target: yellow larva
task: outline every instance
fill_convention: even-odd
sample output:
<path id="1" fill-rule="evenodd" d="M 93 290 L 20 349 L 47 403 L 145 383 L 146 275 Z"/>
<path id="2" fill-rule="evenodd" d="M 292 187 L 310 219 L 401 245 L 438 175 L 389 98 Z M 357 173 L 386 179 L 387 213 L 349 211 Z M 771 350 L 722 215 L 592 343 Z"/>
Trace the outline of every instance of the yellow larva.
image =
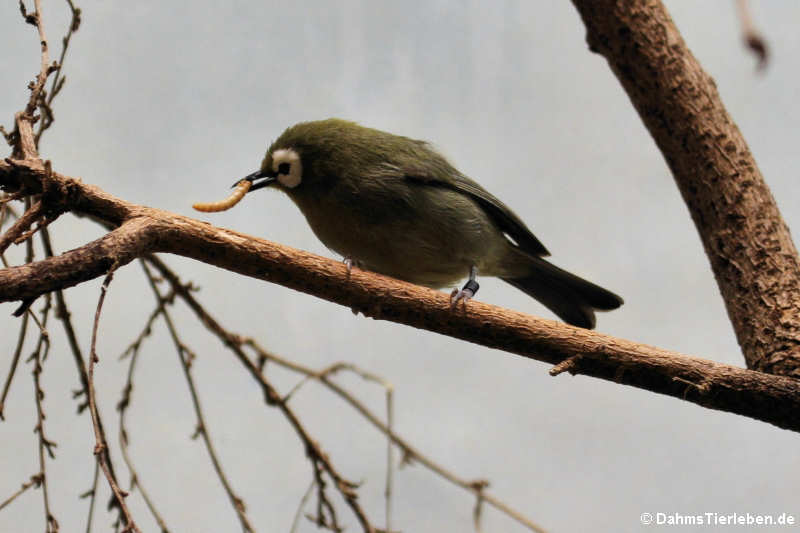
<path id="1" fill-rule="evenodd" d="M 195 203 L 192 207 L 196 210 L 204 212 L 217 212 L 229 209 L 238 203 L 245 195 L 251 187 L 251 182 L 247 180 L 241 180 L 236 186 L 232 194 L 224 200 L 210 203 Z"/>

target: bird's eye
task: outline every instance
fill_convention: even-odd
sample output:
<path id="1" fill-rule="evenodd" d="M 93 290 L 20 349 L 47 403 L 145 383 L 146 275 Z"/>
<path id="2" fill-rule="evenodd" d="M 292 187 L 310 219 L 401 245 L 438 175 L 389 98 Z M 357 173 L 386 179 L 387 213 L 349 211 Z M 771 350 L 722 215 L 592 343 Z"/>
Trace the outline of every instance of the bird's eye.
<path id="1" fill-rule="evenodd" d="M 280 184 L 287 188 L 292 188 L 297 187 L 301 183 L 303 176 L 303 169 L 299 154 L 291 148 L 276 149 L 272 155 L 272 169 Z"/>

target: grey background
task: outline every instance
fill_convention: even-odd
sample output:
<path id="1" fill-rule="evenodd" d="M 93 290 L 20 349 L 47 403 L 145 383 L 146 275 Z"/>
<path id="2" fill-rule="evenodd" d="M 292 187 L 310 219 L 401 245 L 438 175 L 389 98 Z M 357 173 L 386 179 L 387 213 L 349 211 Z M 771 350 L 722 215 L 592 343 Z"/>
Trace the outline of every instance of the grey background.
<path id="1" fill-rule="evenodd" d="M 552 252 L 554 262 L 620 293 L 627 300 L 622 310 L 599 316 L 599 331 L 735 365 L 744 365 L 701 244 L 662 158 L 603 59 L 588 52 L 581 21 L 570 2 L 263 2 L 121 3 L 85 1 L 83 22 L 66 61 L 67 86 L 56 104 L 57 122 L 42 142 L 42 153 L 56 168 L 127 200 L 192 216 L 191 202 L 219 199 L 234 180 L 256 169 L 269 142 L 294 122 L 336 116 L 432 142 L 462 170 L 508 202 Z M 763 423 L 587 377 L 550 377 L 544 364 L 397 325 L 353 316 L 347 308 L 180 258 L 164 257 L 183 276 L 204 288 L 197 296 L 232 331 L 253 336 L 276 352 L 318 369 L 344 359 L 386 378 L 396 386 L 396 430 L 433 458 L 464 477 L 490 479 L 492 493 L 552 531 L 638 531 L 640 513 L 790 513 L 800 520 L 797 436 Z M 752 2 L 757 25 L 765 31 L 774 54 L 767 75 L 754 74 L 754 59 L 742 49 L 733 1 L 689 2 L 666 2 L 691 49 L 716 80 L 723 99 L 748 141 L 790 227 L 800 227 L 797 188 L 798 2 Z M 298 439 L 229 354 L 180 307 L 175 312 L 186 341 L 199 353 L 194 369 L 213 438 L 234 485 L 259 531 L 286 531 L 312 474 Z M 235 531 L 239 527 L 199 442 L 189 440 L 195 423 L 185 382 L 161 322 L 140 357 L 130 418 L 131 454 L 173 531 Z M 59 326 L 51 326 L 54 346 L 45 367 L 47 435 L 58 442 L 58 461 L 48 463 L 53 509 L 65 532 L 81 530 L 88 502 L 77 499 L 91 484 L 93 439 L 88 418 L 74 416 L 78 380 Z M 385 441 L 338 400 L 312 383 L 291 402 L 346 477 L 365 482 L 358 493 L 375 524 L 382 524 Z M 117 272 L 102 314 L 97 386 L 119 473 L 126 472 L 116 446 L 117 417 L 114 410 L 128 365 L 116 359 L 138 332 L 154 304 L 138 264 Z M 470 530 L 473 498 L 417 465 L 396 475 L 394 528 L 410 532 Z M 0 429 L 0 499 L 38 470 L 29 363 L 20 367 Z M 213 223 L 329 256 L 287 197 L 264 191 L 224 214 L 199 216 Z M 28 96 L 25 86 L 38 69 L 37 35 L 20 18 L 14 1 L 0 5 L 0 118 L 7 127 Z M 31 491 L 0 514 L 0 531 L 42 531 L 41 493 Z M 503 282 L 483 278 L 480 300 L 551 318 L 544 308 Z M 83 348 L 87 349 L 100 280 L 67 292 Z M 91 223 L 66 215 L 52 229 L 59 251 L 78 246 L 102 233 Z M 68 19 L 65 4 L 45 1 L 45 23 L 55 57 Z M 0 305 L 3 378 L 16 337 L 17 322 L 9 317 L 15 305 Z M 345 375 L 340 379 L 375 410 L 383 409 L 382 390 Z M 486 509 L 484 531 L 523 531 L 510 519 Z M 156 530 L 137 493 L 128 500 L 143 530 Z M 286 391 L 296 380 L 274 369 L 270 375 Z M 338 506 L 349 531 L 360 530 L 348 509 Z M 112 518 L 100 511 L 94 530 L 103 531 Z"/>

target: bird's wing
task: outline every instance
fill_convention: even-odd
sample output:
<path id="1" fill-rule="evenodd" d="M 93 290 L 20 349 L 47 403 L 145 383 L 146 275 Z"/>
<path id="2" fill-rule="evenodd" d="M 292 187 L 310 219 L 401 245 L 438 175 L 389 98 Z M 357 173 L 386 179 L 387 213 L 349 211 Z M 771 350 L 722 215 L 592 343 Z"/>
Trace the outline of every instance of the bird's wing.
<path id="1" fill-rule="evenodd" d="M 405 179 L 413 183 L 429 186 L 445 188 L 465 194 L 477 202 L 495 223 L 501 231 L 509 237 L 526 253 L 536 256 L 550 256 L 549 252 L 541 242 L 535 237 L 522 220 L 498 199 L 473 180 L 461 174 L 448 164 L 449 169 L 444 173 L 440 162 L 432 168 L 416 167 L 412 165 L 395 166 L 402 173 Z"/>

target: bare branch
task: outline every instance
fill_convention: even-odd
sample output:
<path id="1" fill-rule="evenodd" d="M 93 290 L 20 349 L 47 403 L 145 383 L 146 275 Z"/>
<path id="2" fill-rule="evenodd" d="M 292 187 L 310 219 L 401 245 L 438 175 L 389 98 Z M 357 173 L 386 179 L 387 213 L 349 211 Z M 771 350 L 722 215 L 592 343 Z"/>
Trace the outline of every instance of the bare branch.
<path id="1" fill-rule="evenodd" d="M 335 510 L 324 493 L 324 480 L 321 473 L 325 473 L 334 481 L 334 486 L 353 512 L 366 533 L 377 533 L 358 501 L 358 496 L 354 489 L 358 485 L 345 479 L 337 470 L 328 456 L 310 434 L 297 416 L 262 373 L 260 368 L 247 357 L 241 346 L 241 339 L 229 333 L 210 316 L 194 298 L 173 272 L 156 257 L 152 256 L 147 259 L 171 285 L 176 294 L 185 301 L 200 319 L 234 354 L 260 386 L 267 404 L 278 408 L 293 428 L 305 446 L 306 453 L 312 464 L 318 489 L 320 506 L 325 508 L 328 515 L 334 521 L 322 523 L 324 516 L 322 512 L 318 513 L 318 524 L 336 527 Z"/>
<path id="2" fill-rule="evenodd" d="M 28 85 L 31 92 L 29 99 L 24 111 L 15 114 L 15 132 L 9 135 L 5 135 L 7 139 L 14 144 L 14 157 L 19 158 L 34 160 L 38 157 L 36 139 L 33 133 L 33 123 L 39 118 L 34 116 L 35 111 L 44 100 L 43 96 L 47 77 L 57 69 L 57 65 L 49 64 L 48 43 L 45 33 L 40 0 L 34 0 L 35 13 L 29 14 L 22 0 L 20 0 L 19 4 L 22 15 L 26 22 L 35 26 L 39 34 L 40 46 L 40 70 L 35 80 Z"/>
<path id="3" fill-rule="evenodd" d="M 125 202 L 93 187 L 54 172 L 48 176 L 41 164 L 15 161 L 13 165 L 0 161 L 0 183 L 24 183 L 30 189 L 41 188 L 41 180 L 48 179 L 60 182 L 49 187 L 50 191 L 66 191 L 66 205 L 121 226 L 98 240 L 64 254 L 32 264 L 0 270 L 0 301 L 26 300 L 103 275 L 113 264 L 122 265 L 153 252 L 170 252 L 202 261 L 237 273 L 283 285 L 355 309 L 372 318 L 390 320 L 553 364 L 581 353 L 581 360 L 574 372 L 610 380 L 683 399 L 711 408 L 740 414 L 799 431 L 800 385 L 798 381 L 691 357 L 473 301 L 463 310 L 452 311 L 446 294 L 357 269 L 350 271 L 340 262 L 225 229 L 220 229 L 190 218 Z M 690 392 L 675 378 L 708 384 L 707 393 Z M 792 277 L 788 275 L 780 278 L 781 284 Z"/>
<path id="4" fill-rule="evenodd" d="M 704 70 L 688 48 L 663 4 L 656 0 L 573 0 L 586 26 L 589 48 L 604 57 L 626 91 L 669 166 L 698 230 L 748 367 L 771 373 L 800 377 L 800 260 L 787 226 L 743 136 L 722 103 L 714 81 Z"/>
<path id="5" fill-rule="evenodd" d="M 79 405 L 78 412 L 80 412 L 86 407 L 88 407 L 88 377 L 84 360 L 71 319 L 71 314 L 67 306 L 66 301 L 61 290 L 55 290 L 56 302 L 56 317 L 62 323 L 79 376 L 82 388 L 82 393 L 87 400 L 87 403 Z M 54 254 L 49 234 L 47 228 L 43 228 L 41 232 L 41 241 L 47 258 L 53 258 Z M 100 426 L 102 430 L 102 421 Z"/>
<path id="6" fill-rule="evenodd" d="M 32 487 L 36 487 L 38 488 L 41 484 L 41 474 L 34 474 L 27 482 L 23 483 L 19 489 L 4 501 L 0 503 L 0 511 L 10 504 L 18 497 Z"/>
<path id="7" fill-rule="evenodd" d="M 8 247 L 11 244 L 18 241 L 27 231 L 33 223 L 41 218 L 44 213 L 44 208 L 41 200 L 38 200 L 18 219 L 15 222 L 0 238 L 0 253 L 3 253 Z"/>
<path id="8" fill-rule="evenodd" d="M 36 320 L 35 314 L 29 312 L 25 312 L 20 325 L 17 344 L 8 374 L 3 388 L 2 395 L 0 395 L 0 420 L 4 419 L 4 405 L 12 383 L 21 354 L 27 332 L 28 318 L 30 317 Z M 34 255 L 32 243 L 29 240 L 26 244 L 26 254 L 25 259 L 26 263 L 32 262 Z M 25 203 L 27 211 L 31 211 L 30 204 L 30 199 L 26 199 Z M 3 257 L 3 263 L 6 264 L 5 258 Z M 44 329 L 41 325 L 39 329 Z"/>
<path id="9" fill-rule="evenodd" d="M 78 374 L 82 388 L 72 393 L 75 398 L 83 397 L 84 401 L 78 404 L 78 414 L 88 407 L 89 386 L 86 365 L 72 322 L 71 315 L 62 290 L 55 290 L 56 308 L 55 317 L 62 323 Z M 49 233 L 46 227 L 41 230 L 40 234 L 42 245 L 48 258 L 55 257 Z M 94 488 L 91 492 L 91 501 L 87 523 L 87 531 L 91 530 L 91 525 L 95 499 L 95 492 L 97 480 L 97 471 L 95 475 Z M 110 450 L 106 448 L 104 452 L 106 463 L 112 476 L 116 480 L 113 464 L 111 460 Z M 104 441 L 107 441 L 101 414 L 97 411 L 97 423 Z M 116 505 L 113 499 L 111 505 L 116 507 L 121 514 L 121 509 Z"/>
<path id="10" fill-rule="evenodd" d="M 50 291 L 64 289 L 77 284 L 103 275 L 114 264 L 124 265 L 152 248 L 154 235 L 149 231 L 150 221 L 143 219 L 133 219 L 116 230 L 82 247 L 31 265 L 23 265 L 9 268 L 2 271 L 0 285 L 8 287 L 15 283 L 20 297 L 13 297 L 9 300 L 28 300 Z M 43 282 L 46 284 L 44 290 L 35 289 Z M 44 276 L 37 279 L 31 279 L 30 276 Z"/>
<path id="11" fill-rule="evenodd" d="M 207 423 L 204 416 L 199 397 L 190 368 L 190 358 L 187 353 L 188 349 L 180 339 L 171 317 L 166 308 L 166 304 L 170 301 L 161 294 L 156 284 L 155 278 L 143 261 L 142 265 L 148 280 L 149 284 L 155 295 L 160 312 L 165 322 L 176 349 L 189 389 L 193 405 L 198 422 L 197 423 L 198 430 L 203 439 L 214 469 L 229 498 L 244 531 L 249 532 L 255 532 L 246 513 L 246 507 L 244 501 L 235 493 L 229 480 L 223 469 L 210 437 Z M 176 291 L 173 287 L 172 294 Z"/>
<path id="12" fill-rule="evenodd" d="M 39 123 L 39 127 L 35 135 L 34 141 L 38 149 L 42 134 L 51 126 L 54 120 L 54 116 L 52 108 L 52 103 L 63 87 L 66 78 L 62 75 L 62 70 L 67 51 L 73 34 L 78 30 L 81 20 L 81 9 L 76 7 L 71 0 L 66 0 L 71 12 L 71 21 L 67 32 L 62 39 L 62 48 L 59 60 L 55 65 L 54 75 L 51 84 L 49 92 L 46 99 L 41 99 L 39 107 L 42 117 Z"/>
<path id="13" fill-rule="evenodd" d="M 391 530 L 392 508 L 391 504 L 392 500 L 392 491 L 394 475 L 394 468 L 393 443 L 390 434 L 393 430 L 394 426 L 394 419 L 393 386 L 390 383 L 386 388 L 386 403 L 387 445 L 387 455 L 386 459 L 387 465 L 387 470 L 384 494 L 385 502 L 385 530 L 389 533 Z"/>
<path id="14" fill-rule="evenodd" d="M 34 0 L 35 8 L 35 13 L 26 17 L 26 21 L 34 21 L 40 37 L 41 57 L 41 66 L 40 71 L 35 82 L 31 87 L 31 94 L 25 113 L 28 117 L 32 117 L 35 110 L 41 97 L 47 78 L 52 71 L 49 63 L 48 46 L 48 42 L 45 33 L 40 0 Z M 20 5 L 24 15 L 24 6 L 21 0 Z M 26 153 L 26 157 L 32 155 Z"/>
<path id="15" fill-rule="evenodd" d="M 18 364 L 24 344 L 24 341 L 27 333 L 28 317 L 28 313 L 25 313 L 22 317 L 20 325 L 17 344 L 13 355 L 11 359 L 11 365 L 4 384 L 2 393 L 0 396 L 0 421 L 5 419 L 4 411 L 5 403 L 11 384 L 15 375 Z"/>
<path id="16" fill-rule="evenodd" d="M 468 480 L 464 479 L 437 463 L 394 432 L 391 425 L 383 423 L 378 415 L 374 413 L 350 393 L 338 384 L 330 379 L 331 373 L 325 370 L 317 371 L 293 361 L 281 357 L 267 350 L 261 346 L 252 338 L 240 338 L 241 343 L 254 351 L 260 360 L 272 362 L 290 370 L 304 375 L 311 379 L 315 379 L 343 399 L 375 427 L 389 438 L 397 446 L 401 449 L 406 460 L 414 460 L 448 481 L 470 492 L 499 511 L 512 518 L 533 531 L 543 533 L 544 529 L 485 490 L 488 485 L 484 480 Z"/>
<path id="17" fill-rule="evenodd" d="M 420 452 L 409 443 L 394 433 L 390 423 L 384 424 L 378 417 L 346 390 L 329 378 L 339 370 L 348 370 L 358 373 L 362 378 L 380 383 L 387 387 L 391 386 L 379 377 L 345 363 L 335 364 L 321 371 L 316 371 L 300 364 L 280 357 L 264 349 L 252 339 L 238 336 L 225 330 L 203 307 L 170 269 L 156 257 L 150 257 L 146 260 L 152 264 L 171 285 L 176 294 L 188 305 L 206 327 L 223 341 L 225 345 L 232 349 L 251 374 L 256 372 L 259 380 L 265 379 L 262 371 L 264 362 L 270 361 L 312 379 L 316 379 L 345 400 L 357 411 L 390 439 L 392 443 L 400 447 L 406 457 L 412 457 L 425 466 L 449 481 L 477 495 L 479 490 L 484 500 L 500 511 L 532 530 L 541 533 L 545 531 L 529 519 L 507 505 L 497 498 L 485 493 L 486 482 L 479 480 L 470 481 L 462 479 L 436 463 Z M 254 351 L 260 364 L 253 364 L 240 348 L 245 345 Z M 316 480 L 311 486 L 316 486 Z"/>
<path id="18" fill-rule="evenodd" d="M 161 301 L 148 319 L 143 329 L 137 337 L 125 351 L 120 358 L 130 355 L 126 383 L 122 392 L 122 397 L 118 403 L 117 408 L 119 412 L 119 442 L 122 455 L 130 473 L 130 491 L 137 487 L 151 514 L 159 526 L 162 533 L 170 533 L 164 519 L 155 507 L 155 503 L 147 490 L 143 486 L 139 475 L 128 452 L 129 438 L 126 423 L 126 415 L 131 402 L 132 395 L 134 388 L 133 376 L 143 340 L 150 336 L 153 324 L 161 313 L 164 307 L 171 299 L 172 293 Z"/>
<path id="19" fill-rule="evenodd" d="M 86 533 L 91 533 L 94 514 L 95 505 L 97 497 L 97 490 L 99 479 L 99 475 L 100 469 L 99 462 L 95 461 L 95 466 L 92 487 L 90 490 L 81 495 L 82 498 L 87 497 L 91 498 L 87 516 Z"/>
<path id="20" fill-rule="evenodd" d="M 102 285 L 94 320 L 90 352 L 89 364 L 87 373 L 88 379 L 88 395 L 89 407 L 94 429 L 95 441 L 94 454 L 108 481 L 117 504 L 121 510 L 126 524 L 125 532 L 141 533 L 134 521 L 124 501 L 126 494 L 119 488 L 107 464 L 105 451 L 108 447 L 106 439 L 100 427 L 93 378 L 95 365 L 99 360 L 96 351 L 96 341 L 100 315 L 108 286 L 113 278 L 113 274 L 117 267 L 115 263 L 109 270 Z"/>
<path id="21" fill-rule="evenodd" d="M 315 480 L 312 480 L 308 488 L 302 497 L 298 505 L 298 508 L 293 519 L 292 525 L 289 533 L 296 533 L 297 529 L 299 525 L 300 519 L 303 514 L 302 512 L 310 496 L 315 485 Z"/>
<path id="22" fill-rule="evenodd" d="M 473 511 L 473 522 L 476 533 L 482 533 L 481 522 L 483 506 L 484 499 L 482 494 L 482 490 L 479 490 L 476 498 L 476 502 Z"/>
<path id="23" fill-rule="evenodd" d="M 55 458 L 53 449 L 57 444 L 47 438 L 44 425 L 45 416 L 43 402 L 45 394 L 42 388 L 40 376 L 43 370 L 43 364 L 50 346 L 49 336 L 45 328 L 51 307 L 51 299 L 48 295 L 45 301 L 45 305 L 41 312 L 42 316 L 39 340 L 31 358 L 34 364 L 34 368 L 32 372 L 34 383 L 35 402 L 37 413 L 37 422 L 35 430 L 38 436 L 38 450 L 41 481 L 47 533 L 57 533 L 59 529 L 59 524 L 51 510 L 48 491 L 45 450 L 51 459 Z"/>

